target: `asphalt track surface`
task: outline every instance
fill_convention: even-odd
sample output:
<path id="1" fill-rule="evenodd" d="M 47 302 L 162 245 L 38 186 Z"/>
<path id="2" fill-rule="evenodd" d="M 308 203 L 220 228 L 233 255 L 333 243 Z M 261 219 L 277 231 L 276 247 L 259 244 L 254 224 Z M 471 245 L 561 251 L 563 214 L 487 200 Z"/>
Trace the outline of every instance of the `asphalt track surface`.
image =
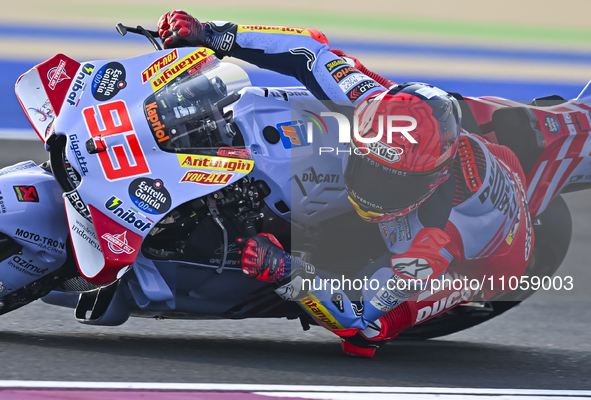
<path id="1" fill-rule="evenodd" d="M 558 272 L 559 276 L 571 275 L 575 277 L 575 289 L 570 292 L 546 292 L 493 320 L 478 327 L 440 339 L 421 342 L 393 342 L 381 349 L 373 359 L 352 359 L 343 355 L 337 338 L 317 326 L 304 333 L 298 321 L 277 320 L 211 321 L 163 321 L 133 318 L 120 327 L 99 327 L 82 325 L 75 321 L 72 310 L 48 305 L 38 301 L 0 318 L 0 371 L 3 380 L 107 381 L 124 382 L 194 382 L 278 384 L 401 386 L 548 389 L 591 389 L 591 306 L 588 286 L 591 282 L 589 243 L 591 239 L 591 208 L 586 191 L 565 196 L 574 218 L 573 241 L 566 260 Z M 40 144 L 30 141 L 0 141 L 0 167 L 29 158 L 41 163 L 47 157 Z"/>

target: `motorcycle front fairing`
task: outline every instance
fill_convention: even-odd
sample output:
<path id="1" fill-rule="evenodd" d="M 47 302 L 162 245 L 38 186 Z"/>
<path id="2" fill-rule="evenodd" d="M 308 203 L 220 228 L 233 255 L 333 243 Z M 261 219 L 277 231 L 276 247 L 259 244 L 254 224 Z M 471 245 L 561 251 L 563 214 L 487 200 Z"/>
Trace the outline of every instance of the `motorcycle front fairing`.
<path id="1" fill-rule="evenodd" d="M 210 49 L 198 48 L 157 52 L 130 59 L 113 61 L 94 61 L 83 64 L 82 68 L 91 69 L 92 73 L 81 81 L 81 89 L 68 96 L 54 125 L 55 136 L 65 136 L 64 164 L 69 162 L 76 172 L 70 180 L 74 189 L 64 194 L 66 211 L 73 247 L 81 274 L 92 283 L 102 284 L 116 280 L 124 268 L 135 261 L 143 240 L 166 214 L 181 204 L 206 195 L 235 182 L 253 170 L 254 162 L 248 157 L 235 157 L 235 153 L 218 149 L 231 146 L 231 135 L 212 135 L 226 128 L 223 117 L 214 103 L 223 99 L 230 91 L 250 84 L 246 74 L 236 65 L 221 65 Z"/>

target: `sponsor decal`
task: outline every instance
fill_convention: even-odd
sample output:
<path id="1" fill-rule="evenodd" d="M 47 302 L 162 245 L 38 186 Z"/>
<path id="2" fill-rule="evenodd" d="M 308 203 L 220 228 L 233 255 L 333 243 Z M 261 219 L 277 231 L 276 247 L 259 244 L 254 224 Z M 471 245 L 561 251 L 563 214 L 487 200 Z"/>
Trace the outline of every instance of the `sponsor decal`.
<path id="1" fill-rule="evenodd" d="M 44 236 L 17 228 L 15 234 L 15 238 L 35 245 L 42 249 L 50 251 L 56 253 L 61 254 L 65 250 L 66 244 L 63 242 Z"/>
<path id="2" fill-rule="evenodd" d="M 276 98 L 281 98 L 281 99 L 286 101 L 285 96 L 291 97 L 306 96 L 310 96 L 310 92 L 300 91 L 288 91 L 280 90 L 282 91 L 274 90 L 270 90 L 268 94 Z"/>
<path id="3" fill-rule="evenodd" d="M 464 287 L 463 289 L 452 292 L 449 296 L 445 296 L 434 302 L 430 306 L 426 306 L 418 310 L 417 314 L 416 323 L 418 323 L 442 313 L 462 302 L 469 301 L 478 291 L 473 291 L 468 287 Z M 422 301 L 427 298 L 436 295 L 441 289 L 434 291 L 432 295 L 430 291 L 426 291 L 419 295 L 418 301 Z M 446 274 L 444 279 L 449 279 L 453 276 Z"/>
<path id="4" fill-rule="evenodd" d="M 433 270 L 427 262 L 427 261 L 421 258 L 398 258 L 398 256 L 393 256 L 391 260 L 392 269 L 398 274 L 404 278 L 408 278 L 424 280 L 429 278 L 432 274 Z"/>
<path id="5" fill-rule="evenodd" d="M 34 186 L 12 186 L 16 194 L 18 202 L 33 202 L 38 203 L 39 199 L 38 192 Z"/>
<path id="6" fill-rule="evenodd" d="M 67 74 L 65 68 L 67 63 L 63 60 L 60 60 L 58 66 L 52 68 L 48 71 L 47 78 L 49 81 L 48 85 L 51 90 L 55 90 L 56 85 L 66 79 L 71 79 Z"/>
<path id="7" fill-rule="evenodd" d="M 374 295 L 374 296 L 370 302 L 370 304 L 380 311 L 384 311 L 386 312 L 391 310 L 401 303 L 401 299 L 397 298 L 393 293 L 384 286 Z"/>
<path id="8" fill-rule="evenodd" d="M 0 211 L 3 215 L 4 214 L 7 212 L 2 193 L 0 190 Z"/>
<path id="9" fill-rule="evenodd" d="M 329 62 L 326 64 L 325 65 L 326 69 L 330 72 L 331 72 L 337 68 L 341 67 L 342 66 L 350 66 L 345 60 L 341 59 L 337 59 Z"/>
<path id="10" fill-rule="evenodd" d="M 311 36 L 309 32 L 305 29 L 301 28 L 297 28 L 276 26 L 247 25 L 239 25 L 237 29 L 237 33 L 246 32 L 276 33 L 299 35 Z"/>
<path id="11" fill-rule="evenodd" d="M 158 142 L 162 142 L 171 139 L 164 129 L 165 125 L 161 121 L 161 117 L 158 106 L 156 101 L 150 102 L 152 103 L 145 104 L 145 110 L 146 118 L 150 126 L 151 131 L 154 137 Z"/>
<path id="12" fill-rule="evenodd" d="M 341 81 L 339 84 L 339 86 L 343 92 L 346 92 L 352 87 L 356 84 L 362 81 L 370 79 L 366 75 L 360 74 L 355 74 L 350 76 L 349 76 Z"/>
<path id="13" fill-rule="evenodd" d="M 54 112 L 48 99 L 39 107 L 37 108 L 32 107 L 28 108 L 28 111 L 39 118 L 38 122 L 42 122 L 51 121 L 54 117 Z"/>
<path id="14" fill-rule="evenodd" d="M 343 295 L 340 293 L 334 293 L 331 298 L 331 301 L 340 312 L 343 313 L 344 311 Z"/>
<path id="15" fill-rule="evenodd" d="M 94 70 L 94 65 L 87 63 L 81 67 L 80 71 L 77 75 L 71 90 L 66 98 L 66 102 L 71 106 L 77 106 L 88 84 L 84 80 L 91 75 Z"/>
<path id="16" fill-rule="evenodd" d="M 80 174 L 85 177 L 88 172 L 87 163 L 84 156 L 82 154 L 81 149 L 78 138 L 76 134 L 72 134 L 69 136 L 70 142 L 70 148 L 74 154 L 76 158 L 76 162 L 78 165 Z"/>
<path id="17" fill-rule="evenodd" d="M 1 282 L 0 280 L 0 293 L 4 291 L 6 288 L 3 284 L 2 280 Z"/>
<path id="18" fill-rule="evenodd" d="M 363 298 L 361 296 L 359 301 L 351 301 L 351 307 L 355 316 L 359 318 L 360 317 L 362 316 L 364 307 Z"/>
<path id="19" fill-rule="evenodd" d="M 281 140 L 284 148 L 288 149 L 294 147 L 298 147 L 307 146 L 310 144 L 307 140 L 307 132 L 303 120 L 297 120 L 276 124 L 278 130 L 281 134 Z"/>
<path id="20" fill-rule="evenodd" d="M 396 242 L 396 235 L 393 231 L 389 236 L 390 241 L 390 245 L 393 246 Z"/>
<path id="21" fill-rule="evenodd" d="M 137 250 L 129 245 L 126 237 L 127 231 L 122 232 L 124 233 L 118 234 L 114 234 L 106 233 L 101 236 L 101 238 L 108 242 L 108 246 L 109 250 L 115 254 L 123 254 L 121 253 L 132 254 Z"/>
<path id="22" fill-rule="evenodd" d="M 313 167 L 310 168 L 311 173 L 303 173 L 301 178 L 296 176 L 297 180 L 301 182 L 311 182 L 316 184 L 327 183 L 338 183 L 340 178 L 340 174 L 325 174 L 321 173 L 319 174 L 315 171 Z"/>
<path id="23" fill-rule="evenodd" d="M 78 172 L 74 169 L 69 161 L 65 160 L 64 161 L 65 167 L 67 175 L 74 187 L 75 189 L 79 186 L 81 182 L 81 178 Z"/>
<path id="24" fill-rule="evenodd" d="M 572 176 L 569 180 L 569 183 L 575 183 L 579 181 L 587 181 L 591 180 L 591 174 L 589 175 L 584 175 L 580 174 L 582 175 L 576 175 Z"/>
<path id="25" fill-rule="evenodd" d="M 94 98 L 99 101 L 106 101 L 112 99 L 122 89 L 126 87 L 126 72 L 123 66 L 117 62 L 110 62 L 99 69 L 97 73 L 96 73 L 92 82 L 92 93 Z"/>
<path id="26" fill-rule="evenodd" d="M 212 156 L 189 155 L 177 154 L 178 159 L 181 167 L 190 168 L 196 168 L 210 170 L 214 170 L 231 172 L 246 173 L 251 172 L 254 166 L 254 161 L 250 160 L 238 160 L 231 158 L 227 158 Z"/>
<path id="27" fill-rule="evenodd" d="M 223 147 L 218 149 L 217 155 L 223 157 L 228 157 L 245 159 L 249 159 L 250 157 L 250 151 L 245 149 L 243 149 L 231 148 Z"/>
<path id="28" fill-rule="evenodd" d="M 183 177 L 180 182 L 190 182 L 202 184 L 214 184 L 225 185 L 230 181 L 234 174 L 228 173 L 216 172 L 208 173 L 196 171 L 188 171 Z"/>
<path id="29" fill-rule="evenodd" d="M 316 57 L 314 53 L 310 50 L 306 48 L 302 47 L 298 48 L 289 49 L 290 53 L 296 55 L 301 55 L 306 57 L 307 59 L 307 69 L 311 72 L 313 69 L 314 65 L 316 61 Z"/>
<path id="30" fill-rule="evenodd" d="M 183 58 L 153 78 L 151 84 L 153 91 L 156 92 L 168 83 L 190 68 L 194 66 L 206 58 L 214 54 L 213 50 L 205 48 L 200 48 L 200 49 Z"/>
<path id="31" fill-rule="evenodd" d="M 33 260 L 28 260 L 23 259 L 19 256 L 15 256 L 10 260 L 8 261 L 8 265 L 12 266 L 15 269 L 27 275 L 33 276 L 37 277 L 43 275 L 47 272 L 48 268 L 42 268 L 44 269 L 38 267 L 33 264 Z"/>
<path id="32" fill-rule="evenodd" d="M 460 157 L 464 178 L 467 185 L 471 192 L 476 192 L 481 188 L 482 182 L 478 170 L 474 155 L 474 152 L 470 144 L 470 140 L 466 136 L 461 136 L 459 140 L 458 152 Z"/>
<path id="33" fill-rule="evenodd" d="M 299 302 L 308 313 L 323 326 L 330 330 L 345 329 L 330 313 L 313 294 L 309 293 L 299 301 Z"/>
<path id="34" fill-rule="evenodd" d="M 372 80 L 367 80 L 369 81 L 364 81 L 360 83 L 348 92 L 346 94 L 349 99 L 354 102 L 361 96 L 365 93 L 372 89 L 380 86 L 378 83 Z"/>
<path id="35" fill-rule="evenodd" d="M 399 152 L 398 152 L 397 148 L 391 147 L 380 141 L 369 143 L 365 144 L 366 149 L 370 151 L 374 155 L 383 160 L 389 163 L 394 163 L 400 161 L 401 157 Z"/>
<path id="36" fill-rule="evenodd" d="M 91 137 L 99 142 L 102 147 L 104 142 L 109 149 L 109 141 L 111 136 L 123 135 L 125 144 L 117 143 L 111 150 L 98 153 L 100 165 L 107 180 L 112 181 L 150 174 L 150 169 L 136 133 L 126 103 L 121 100 L 84 108 L 82 112 L 87 129 Z M 100 126 L 97 116 L 97 108 L 100 119 Z"/>
<path id="37" fill-rule="evenodd" d="M 515 237 L 515 235 L 519 226 L 520 216 L 520 210 L 518 210 L 517 216 L 510 229 L 508 234 L 505 239 L 506 243 L 510 245 L 512 245 L 511 244 Z"/>
<path id="38" fill-rule="evenodd" d="M 517 194 L 513 183 L 506 174 L 502 167 L 496 161 L 492 160 L 490 176 L 488 182 L 488 186 L 483 190 L 479 196 L 479 200 L 483 204 L 488 201 L 492 202 L 493 207 L 500 211 L 505 215 L 508 215 L 511 220 L 513 219 L 517 211 L 518 206 L 517 201 Z"/>
<path id="39" fill-rule="evenodd" d="M 556 134 L 560 131 L 561 127 L 558 120 L 554 116 L 550 115 L 547 115 L 544 120 L 544 125 L 548 130 L 551 134 Z"/>
<path id="40" fill-rule="evenodd" d="M 105 208 L 109 211 L 115 216 L 122 220 L 127 224 L 132 226 L 141 232 L 148 230 L 152 225 L 152 220 L 147 220 L 151 222 L 143 221 L 141 217 L 148 219 L 140 214 L 138 210 L 136 210 L 131 207 L 126 209 L 122 206 L 124 202 L 115 196 L 111 196 L 105 203 Z"/>
<path id="41" fill-rule="evenodd" d="M 175 48 L 172 52 L 159 58 L 149 65 L 146 69 L 142 71 L 142 84 L 146 83 L 162 70 L 172 63 L 178 59 L 178 52 Z"/>
<path id="42" fill-rule="evenodd" d="M 343 79 L 352 74 L 361 74 L 358 70 L 351 66 L 347 64 L 347 65 L 337 70 L 331 74 L 334 80 L 338 83 L 342 81 Z"/>
<path id="43" fill-rule="evenodd" d="M 222 40 L 222 44 L 221 42 L 220 49 L 223 51 L 230 51 L 234 43 L 235 37 L 234 33 L 230 32 L 226 32 L 223 37 Z"/>
<path id="44" fill-rule="evenodd" d="M 87 221 L 92 222 L 91 214 L 86 205 L 83 201 L 79 195 L 77 191 L 73 191 L 66 194 L 67 201 L 68 200 L 77 213 L 87 220 Z"/>
<path id="45" fill-rule="evenodd" d="M 131 182 L 128 191 L 132 202 L 142 211 L 150 214 L 157 215 L 166 213 L 170 208 L 172 203 L 170 194 L 164 186 L 162 181 L 158 179 L 154 180 L 149 178 L 138 178 Z"/>
<path id="46" fill-rule="evenodd" d="M 379 223 L 378 225 L 380 228 L 382 236 L 385 238 L 388 236 L 388 230 L 385 223 L 381 222 L 383 223 Z"/>
<path id="47" fill-rule="evenodd" d="M 37 165 L 32 161 L 27 161 L 29 162 L 24 162 L 19 164 L 7 167 L 4 168 L 0 170 L 0 176 L 6 175 L 14 172 L 21 171 L 37 167 Z"/>
<path id="48" fill-rule="evenodd" d="M 188 69 L 187 72 L 189 75 L 193 75 L 199 72 L 204 69 L 208 66 L 214 63 L 215 59 L 213 56 L 210 56 L 200 61 L 194 66 Z"/>

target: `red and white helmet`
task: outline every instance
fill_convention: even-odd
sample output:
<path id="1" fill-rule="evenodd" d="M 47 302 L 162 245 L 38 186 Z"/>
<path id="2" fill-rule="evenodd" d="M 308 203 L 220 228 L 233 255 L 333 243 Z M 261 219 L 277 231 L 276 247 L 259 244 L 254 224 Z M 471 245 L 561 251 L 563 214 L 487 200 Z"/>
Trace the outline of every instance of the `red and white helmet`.
<path id="1" fill-rule="evenodd" d="M 448 170 L 457 150 L 461 123 L 461 111 L 457 100 L 447 93 L 431 85 L 420 83 L 405 83 L 385 92 L 379 93 L 367 99 L 357 107 L 355 114 L 358 119 L 358 129 L 351 141 L 352 150 L 344 174 L 346 188 L 350 199 L 359 215 L 369 222 L 384 222 L 408 213 L 427 200 L 437 187 L 449 177 Z"/>

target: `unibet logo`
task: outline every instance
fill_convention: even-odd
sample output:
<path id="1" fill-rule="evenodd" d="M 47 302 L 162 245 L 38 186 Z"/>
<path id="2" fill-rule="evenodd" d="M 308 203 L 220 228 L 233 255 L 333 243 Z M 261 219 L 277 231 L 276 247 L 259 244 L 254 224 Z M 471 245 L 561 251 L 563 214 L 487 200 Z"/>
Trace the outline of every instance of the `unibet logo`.
<path id="1" fill-rule="evenodd" d="M 126 209 L 122 207 L 123 201 L 115 196 L 110 197 L 105 204 L 106 209 L 113 213 L 116 216 L 121 219 L 128 224 L 132 225 L 133 227 L 142 232 L 147 230 L 153 225 L 149 222 L 142 221 L 135 210 L 131 209 Z"/>

